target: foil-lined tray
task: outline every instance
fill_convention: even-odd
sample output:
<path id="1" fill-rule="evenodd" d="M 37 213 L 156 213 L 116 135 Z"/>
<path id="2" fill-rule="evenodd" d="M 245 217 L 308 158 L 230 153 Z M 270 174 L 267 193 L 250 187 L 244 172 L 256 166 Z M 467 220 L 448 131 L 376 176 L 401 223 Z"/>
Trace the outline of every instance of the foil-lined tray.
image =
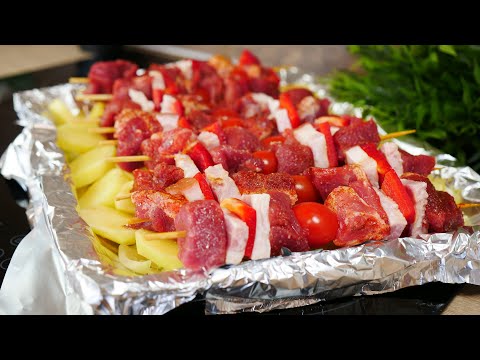
<path id="1" fill-rule="evenodd" d="M 200 293 L 206 296 L 206 314 L 221 314 L 248 311 L 262 312 L 277 309 L 297 307 L 346 296 L 379 294 L 430 282 L 480 284 L 480 218 L 480 212 L 477 208 L 465 209 L 466 226 L 453 233 L 431 234 L 416 238 L 404 238 L 383 242 L 370 242 L 356 247 L 325 251 L 319 250 L 302 253 L 295 253 L 269 259 L 245 262 L 236 266 L 225 266 L 208 272 L 176 271 L 144 276 L 124 276 L 120 264 L 112 260 L 112 256 L 99 245 L 97 239 L 75 210 L 76 202 L 63 152 L 55 144 L 56 128 L 44 115 L 48 105 L 55 97 L 64 100 L 75 114 L 79 111 L 73 97 L 83 86 L 65 84 L 52 87 L 21 92 L 14 95 L 14 106 L 24 131 L 10 144 L 0 160 L 1 173 L 5 178 L 14 179 L 29 193 L 30 199 L 27 215 L 33 229 L 19 245 L 12 259 L 0 291 L 0 313 L 13 314 L 163 314 L 193 299 Z M 434 154 L 441 169 L 434 172 L 433 182 L 456 197 L 457 202 L 480 202 L 480 176 L 469 167 L 456 167 L 456 159 L 412 138 L 394 140 L 401 148 L 413 154 Z M 317 84 L 313 75 L 303 73 L 296 68 L 280 70 L 283 85 L 294 84 L 307 85 L 320 96 L 329 96 L 325 88 Z M 335 102 L 332 98 L 332 112 L 339 114 L 349 113 L 361 116 L 363 110 L 346 103 Z"/>

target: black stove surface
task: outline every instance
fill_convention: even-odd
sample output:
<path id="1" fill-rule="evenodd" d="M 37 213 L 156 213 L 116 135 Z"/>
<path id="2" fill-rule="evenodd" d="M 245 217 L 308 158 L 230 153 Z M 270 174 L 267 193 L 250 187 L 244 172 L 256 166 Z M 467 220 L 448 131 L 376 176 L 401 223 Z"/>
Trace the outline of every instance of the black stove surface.
<path id="1" fill-rule="evenodd" d="M 441 313 L 462 285 L 456 285 L 437 283 L 433 283 L 400 290 L 393 293 L 373 296 L 350 297 L 294 309 L 280 310 L 264 313 L 266 315 L 352 315 L 361 314 L 394 315 L 413 314 L 424 315 Z M 0 133 L 0 154 L 4 152 L 8 145 L 21 132 L 21 128 L 15 124 L 16 116 L 13 109 L 12 98 L 13 92 L 63 83 L 71 76 L 85 76 L 89 64 L 83 62 L 49 69 L 6 79 L 0 79 L 0 119 L 2 126 Z M 25 213 L 25 207 L 28 201 L 28 196 L 16 182 L 0 178 L 0 285 L 3 280 L 11 258 L 17 246 L 30 229 Z M 193 301 L 183 305 L 167 314 L 167 316 L 191 315 L 198 316 L 203 316 L 205 306 L 203 298 L 199 296 Z M 163 59 L 148 57 L 136 54 L 126 53 L 122 56 L 136 61 L 145 66 L 152 61 L 159 61 Z M 258 313 L 243 313 L 238 316 L 254 316 Z"/>

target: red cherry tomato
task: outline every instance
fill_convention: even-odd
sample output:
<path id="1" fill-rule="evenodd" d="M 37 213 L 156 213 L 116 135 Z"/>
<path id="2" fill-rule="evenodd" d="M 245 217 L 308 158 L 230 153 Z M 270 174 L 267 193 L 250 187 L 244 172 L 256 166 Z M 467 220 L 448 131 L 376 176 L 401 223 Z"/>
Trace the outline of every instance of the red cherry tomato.
<path id="1" fill-rule="evenodd" d="M 314 249 L 324 247 L 335 239 L 338 228 L 338 220 L 336 214 L 324 205 L 312 202 L 306 202 L 294 206 L 293 210 L 300 225 L 308 231 L 308 241 L 311 248 Z"/>
<path id="2" fill-rule="evenodd" d="M 264 139 L 262 141 L 263 146 L 267 148 L 271 147 L 274 144 L 279 144 L 284 142 L 285 140 L 285 138 L 283 136 L 279 135 L 275 136 L 271 136 Z"/>
<path id="3" fill-rule="evenodd" d="M 295 184 L 295 188 L 298 198 L 297 203 L 310 202 L 317 202 L 319 199 L 319 195 L 315 187 L 307 176 L 299 175 L 295 175 L 291 177 L 293 177 Z"/>
<path id="4" fill-rule="evenodd" d="M 258 151 L 253 153 L 253 156 L 258 159 L 262 160 L 263 164 L 263 169 L 262 173 L 266 174 L 270 174 L 276 172 L 277 170 L 277 160 L 275 154 L 271 151 Z"/>

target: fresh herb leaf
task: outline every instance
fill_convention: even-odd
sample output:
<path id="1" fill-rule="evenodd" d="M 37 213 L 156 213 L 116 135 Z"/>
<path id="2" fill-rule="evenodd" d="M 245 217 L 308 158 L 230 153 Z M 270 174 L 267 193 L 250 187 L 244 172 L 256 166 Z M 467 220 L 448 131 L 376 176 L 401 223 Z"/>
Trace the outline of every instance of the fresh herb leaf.
<path id="1" fill-rule="evenodd" d="M 365 117 L 369 114 L 375 117 L 387 131 L 416 128 L 418 136 L 440 149 L 455 156 L 461 161 L 473 158 L 468 164 L 480 172 L 480 161 L 472 155 L 480 153 L 480 51 L 480 45 L 406 45 L 398 46 L 376 45 L 351 45 L 348 49 L 357 56 L 361 72 L 345 71 L 336 72 L 328 81 L 333 96 L 342 101 L 347 101 L 365 108 Z"/>
<path id="2" fill-rule="evenodd" d="M 449 54 L 453 56 L 455 56 L 457 55 L 455 50 L 453 46 L 451 45 L 440 45 L 439 48 L 439 50 L 447 54 Z"/>

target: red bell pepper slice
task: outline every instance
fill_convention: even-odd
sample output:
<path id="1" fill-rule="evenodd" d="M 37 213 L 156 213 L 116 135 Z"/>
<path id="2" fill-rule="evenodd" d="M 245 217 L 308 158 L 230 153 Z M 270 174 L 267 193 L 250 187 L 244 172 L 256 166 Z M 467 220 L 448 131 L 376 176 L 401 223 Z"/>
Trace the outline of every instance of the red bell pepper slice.
<path id="1" fill-rule="evenodd" d="M 338 157 L 334 142 L 333 136 L 331 134 L 330 124 L 329 122 L 326 122 L 318 124 L 317 128 L 325 137 L 327 150 L 327 154 L 329 162 L 329 167 L 337 167 L 338 165 Z"/>
<path id="2" fill-rule="evenodd" d="M 181 116 L 178 121 L 178 127 L 184 128 L 188 129 L 193 130 L 193 128 L 192 126 L 186 117 L 182 116 Z"/>
<path id="3" fill-rule="evenodd" d="M 295 107 L 288 94 L 284 93 L 281 93 L 279 97 L 280 104 L 280 108 L 286 109 L 293 129 L 300 125 L 300 118 L 296 108 Z"/>
<path id="4" fill-rule="evenodd" d="M 240 66 L 251 65 L 261 65 L 260 61 L 259 60 L 253 53 L 246 49 L 242 51 L 242 52 L 239 59 L 239 64 Z"/>
<path id="5" fill-rule="evenodd" d="M 201 172 L 204 172 L 206 168 L 215 165 L 211 156 L 207 149 L 198 141 L 193 147 L 189 149 L 187 153 Z"/>
<path id="6" fill-rule="evenodd" d="M 227 142 L 227 138 L 225 133 L 222 128 L 223 124 L 222 122 L 222 125 L 217 121 L 202 129 L 201 131 L 207 131 L 213 133 L 217 135 L 219 139 L 221 144 L 225 144 Z"/>
<path id="7" fill-rule="evenodd" d="M 165 93 L 164 91 L 165 90 L 153 88 L 155 89 L 152 89 L 152 97 L 155 107 L 155 111 L 160 111 L 161 105 L 162 100 Z"/>
<path id="8" fill-rule="evenodd" d="M 184 115 L 184 108 L 182 103 L 177 98 L 174 104 L 174 113 L 179 115 L 180 117 Z"/>
<path id="9" fill-rule="evenodd" d="M 409 224 L 413 223 L 415 219 L 415 210 L 413 202 L 406 189 L 398 176 L 395 171 L 392 169 L 385 174 L 383 182 L 381 186 L 381 190 L 388 196 L 397 203 L 401 212 Z"/>
<path id="10" fill-rule="evenodd" d="M 369 143 L 370 144 L 361 145 L 361 148 L 366 152 L 368 156 L 375 160 L 377 164 L 377 171 L 379 174 L 380 180 L 381 184 L 383 180 L 385 175 L 388 171 L 392 170 L 392 168 L 385 156 L 382 152 L 378 150 L 375 144 Z"/>
<path id="11" fill-rule="evenodd" d="M 205 200 L 217 200 L 215 197 L 213 192 L 211 188 L 206 179 L 205 175 L 201 173 L 197 173 L 194 177 L 198 182 L 201 190 L 205 198 Z"/>
<path id="12" fill-rule="evenodd" d="M 322 116 L 315 119 L 315 125 L 318 125 L 326 122 L 333 126 L 339 127 L 343 127 L 348 126 L 349 122 L 349 120 L 338 116 Z"/>
<path id="13" fill-rule="evenodd" d="M 253 250 L 256 232 L 256 210 L 244 202 L 240 200 L 233 198 L 228 198 L 230 199 L 225 199 L 221 202 L 221 206 L 225 208 L 237 216 L 243 221 L 245 222 L 249 230 L 247 243 L 244 256 L 250 258 Z"/>
<path id="14" fill-rule="evenodd" d="M 222 120 L 222 127 L 225 128 L 231 127 L 235 126 L 244 127 L 245 124 L 243 119 L 239 117 L 227 117 Z"/>

